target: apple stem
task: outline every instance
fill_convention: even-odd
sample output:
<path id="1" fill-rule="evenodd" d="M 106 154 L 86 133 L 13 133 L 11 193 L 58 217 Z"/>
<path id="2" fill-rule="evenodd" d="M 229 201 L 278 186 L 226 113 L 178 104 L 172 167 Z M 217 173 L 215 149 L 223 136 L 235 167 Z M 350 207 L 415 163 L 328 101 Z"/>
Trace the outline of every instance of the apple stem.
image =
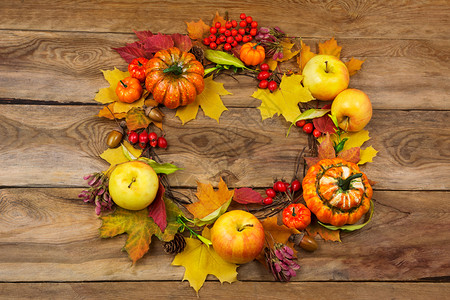
<path id="1" fill-rule="evenodd" d="M 244 225 L 239 228 L 238 229 L 239 232 L 242 232 L 245 228 L 249 227 L 253 227 L 253 224 L 246 224 Z"/>
<path id="2" fill-rule="evenodd" d="M 131 182 L 128 186 L 128 188 L 131 188 L 131 186 L 136 180 L 137 179 L 133 177 Z"/>
<path id="3" fill-rule="evenodd" d="M 325 72 L 328 73 L 329 72 L 328 69 L 328 61 L 325 61 L 326 69 L 325 67 Z"/>

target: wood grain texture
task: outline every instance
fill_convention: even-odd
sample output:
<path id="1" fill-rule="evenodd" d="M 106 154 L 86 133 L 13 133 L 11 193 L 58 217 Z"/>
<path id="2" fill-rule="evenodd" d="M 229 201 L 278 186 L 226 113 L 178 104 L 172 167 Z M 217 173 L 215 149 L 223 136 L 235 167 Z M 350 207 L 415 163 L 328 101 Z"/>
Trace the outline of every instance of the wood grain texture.
<path id="1" fill-rule="evenodd" d="M 255 300 L 264 299 L 280 299 L 280 296 L 296 299 L 301 295 L 302 299 L 326 300 L 331 299 L 341 300 L 354 299 L 364 300 L 375 299 L 402 299 L 406 300 L 415 299 L 444 299 L 450 292 L 450 283 L 414 283 L 358 282 L 353 283 L 341 282 L 305 282 L 301 283 L 293 282 L 286 284 L 282 283 L 256 282 L 238 282 L 231 284 L 221 284 L 217 282 L 206 282 L 200 291 L 198 298 L 193 289 L 189 287 L 187 282 L 182 283 L 178 282 L 83 282 L 81 283 L 0 283 L 0 299 L 61 299 L 97 299 L 101 298 L 114 299 L 142 299 L 146 298 L 155 299 L 236 299 L 234 298 Z"/>
<path id="2" fill-rule="evenodd" d="M 110 239 L 99 239 L 98 232 L 101 222 L 94 213 L 94 207 L 76 198 L 81 189 L 4 189 L 0 190 L 0 252 L 0 282 L 87 281 L 155 280 L 162 281 L 181 281 L 185 268 L 170 266 L 173 256 L 163 253 L 161 244 L 155 237 L 151 243 L 149 253 L 134 266 L 122 250 L 126 235 Z M 318 238 L 319 250 L 313 253 L 299 251 L 299 262 L 301 269 L 293 281 L 412 281 L 448 279 L 450 266 L 450 221 L 450 202 L 441 200 L 449 198 L 450 192 L 416 192 L 374 191 L 375 211 L 372 222 L 360 231 L 342 234 L 342 243 L 324 242 Z M 262 265 L 255 261 L 238 268 L 238 279 L 244 281 L 273 281 L 272 277 Z"/>
<path id="3" fill-rule="evenodd" d="M 0 31 L 0 102 L 13 103 L 17 101 L 48 101 L 58 103 L 79 103 L 94 104 L 93 98 L 99 89 L 108 86 L 100 70 L 111 70 L 115 67 L 126 71 L 126 62 L 111 48 L 120 47 L 137 39 L 133 34 L 108 34 L 45 32 Z M 341 58 L 346 61 L 352 57 L 365 60 L 362 70 L 351 78 L 350 87 L 361 89 L 367 93 L 376 109 L 450 109 L 450 103 L 446 100 L 450 94 L 449 76 L 450 44 L 449 40 L 416 40 L 354 39 L 343 38 L 337 40 L 343 48 Z M 233 95 L 223 97 L 225 105 L 237 107 L 258 107 L 261 101 L 251 97 L 257 86 L 256 80 L 241 75 L 235 79 L 225 76 L 218 78 Z M 312 46 L 312 51 L 317 52 L 317 44 L 325 39 L 304 39 L 305 43 Z"/>
<path id="4" fill-rule="evenodd" d="M 195 187 L 197 180 L 217 183 L 222 176 L 231 187 L 251 186 L 262 187 L 272 186 L 274 178 L 290 180 L 294 175 L 296 157 L 307 144 L 306 136 L 298 130 L 292 130 L 288 138 L 284 137 L 289 125 L 283 118 L 277 117 L 261 121 L 259 110 L 252 108 L 231 108 L 223 114 L 220 123 L 206 117 L 200 112 L 198 118 L 182 126 L 172 111 L 164 110 L 167 114 L 164 127 L 169 146 L 168 150 L 157 150 L 163 162 L 171 162 L 185 169 L 169 176 L 172 185 Z M 22 105 L 3 105 L 0 114 L 0 135 L 5 137 L 0 146 L 0 163 L 4 171 L 0 173 L 1 186 L 83 186 L 83 175 L 106 170 L 109 165 L 97 156 L 106 149 L 105 140 L 108 132 L 116 126 L 114 122 L 94 117 L 101 107 Z M 447 125 L 449 111 L 427 111 L 419 112 L 377 110 L 367 128 L 372 139 L 365 143 L 380 151 L 374 161 L 363 168 L 370 178 L 378 182 L 376 189 L 407 190 L 448 190 L 450 186 L 445 174 L 450 174 L 450 129 Z"/>
<path id="5" fill-rule="evenodd" d="M 415 39 L 415 38 L 446 39 L 450 36 L 450 24 L 448 18 L 450 11 L 447 1 L 420 1 L 408 0 L 396 2 L 386 1 L 313 1 L 258 1 L 258 5 L 251 1 L 222 1 L 214 6 L 207 0 L 195 1 L 195 5 L 187 1 L 166 1 L 156 4 L 151 1 L 118 1 L 98 2 L 62 0 L 58 1 L 39 0 L 41 1 L 23 1 L 19 4 L 13 1 L 7 1 L 3 4 L 0 16 L 2 20 L 1 29 L 80 31 L 99 32 L 130 32 L 134 30 L 148 30 L 171 33 L 184 31 L 184 21 L 197 21 L 200 17 L 207 22 L 212 19 L 216 10 L 223 14 L 227 11 L 232 18 L 236 18 L 243 12 L 250 14 L 263 26 L 276 25 L 289 32 L 301 31 L 304 37 L 327 37 L 332 36 L 358 38 L 363 37 Z"/>

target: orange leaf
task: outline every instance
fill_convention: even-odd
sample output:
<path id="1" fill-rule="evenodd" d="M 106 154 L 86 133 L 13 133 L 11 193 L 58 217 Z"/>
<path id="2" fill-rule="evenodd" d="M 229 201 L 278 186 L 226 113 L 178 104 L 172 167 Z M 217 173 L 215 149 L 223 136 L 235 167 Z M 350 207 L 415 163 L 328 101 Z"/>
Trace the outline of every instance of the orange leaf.
<path id="1" fill-rule="evenodd" d="M 304 157 L 308 169 L 312 166 L 318 163 L 321 160 L 317 157 Z"/>
<path id="2" fill-rule="evenodd" d="M 219 15 L 218 11 L 217 10 L 211 26 L 214 26 L 218 21 L 223 26 L 225 26 L 226 21 L 223 17 Z"/>
<path id="3" fill-rule="evenodd" d="M 278 225 L 277 220 L 277 215 L 263 219 L 262 223 L 266 237 L 266 240 L 270 247 L 273 247 L 274 243 L 281 243 L 285 244 L 294 249 L 294 244 L 291 242 L 289 242 L 289 237 L 293 234 L 301 233 L 297 229 L 293 228 L 289 228 L 284 225 Z"/>
<path id="4" fill-rule="evenodd" d="M 318 224 L 317 220 L 310 222 L 310 224 L 306 229 L 306 230 L 310 236 L 314 237 L 318 234 L 326 241 L 328 241 L 341 242 L 340 237 L 340 231 L 338 230 L 330 230 Z"/>
<path id="5" fill-rule="evenodd" d="M 113 120 L 115 116 L 116 119 L 121 119 L 126 117 L 126 113 L 114 113 L 114 103 L 112 103 L 107 106 L 104 106 L 100 111 L 98 115 L 100 117 L 104 117 L 109 119 L 112 120 Z"/>
<path id="6" fill-rule="evenodd" d="M 338 58 L 340 58 L 340 55 L 342 47 L 337 45 L 337 41 L 333 38 L 329 39 L 331 40 L 326 41 L 323 43 L 319 43 L 318 48 L 319 46 L 319 54 L 324 54 L 336 56 Z"/>
<path id="7" fill-rule="evenodd" d="M 351 76 L 355 74 L 360 70 L 362 65 L 364 61 L 365 60 L 359 60 L 352 57 L 349 62 L 345 62 L 345 66 L 346 65 L 349 72 L 350 77 Z"/>
<path id="8" fill-rule="evenodd" d="M 299 66 L 300 70 L 300 74 L 302 72 L 304 67 L 309 60 L 316 55 L 316 54 L 310 51 L 310 46 L 307 45 L 302 42 L 304 41 L 301 41 L 301 50 L 300 54 L 297 58 L 297 62 Z"/>
<path id="9" fill-rule="evenodd" d="M 319 160 L 326 159 L 331 159 L 336 157 L 335 149 L 334 148 L 333 143 L 331 140 L 329 133 L 327 133 L 324 139 L 321 143 L 318 148 L 318 156 Z"/>
<path id="10" fill-rule="evenodd" d="M 338 153 L 337 157 L 341 158 L 349 162 L 351 162 L 357 164 L 360 160 L 360 148 L 358 147 L 352 147 L 352 148 L 344 150 Z"/>
<path id="11" fill-rule="evenodd" d="M 200 20 L 196 22 L 192 21 L 190 22 L 186 22 L 188 34 L 190 38 L 194 40 L 199 39 L 201 39 L 205 33 L 210 31 L 209 30 L 210 26 L 204 23 L 204 22 L 201 18 Z"/>
<path id="12" fill-rule="evenodd" d="M 229 191 L 226 184 L 221 178 L 218 186 L 218 190 L 215 192 L 211 184 L 205 184 L 198 182 L 198 184 L 196 196 L 198 197 L 199 201 L 192 204 L 186 205 L 187 210 L 198 219 L 202 219 L 209 215 L 215 211 L 232 198 L 234 190 Z"/>
<path id="13" fill-rule="evenodd" d="M 128 130 L 135 130 L 143 128 L 147 128 L 151 121 L 145 114 L 145 110 L 139 107 L 134 107 L 136 108 L 133 108 L 127 113 L 126 120 Z"/>

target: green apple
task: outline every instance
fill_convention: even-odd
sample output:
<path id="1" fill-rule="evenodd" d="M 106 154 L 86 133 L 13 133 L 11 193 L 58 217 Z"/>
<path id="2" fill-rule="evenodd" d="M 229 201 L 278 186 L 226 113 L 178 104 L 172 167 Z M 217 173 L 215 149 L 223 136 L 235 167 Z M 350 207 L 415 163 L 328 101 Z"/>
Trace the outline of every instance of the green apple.
<path id="1" fill-rule="evenodd" d="M 219 217 L 215 222 L 211 232 L 211 241 L 214 249 L 218 255 L 226 261 L 231 263 L 242 264 L 249 262 L 256 258 L 262 250 L 265 242 L 265 238 L 264 229 L 260 221 L 251 213 L 241 210 L 234 210 L 226 213 Z"/>
<path id="2" fill-rule="evenodd" d="M 114 202 L 119 206 L 125 209 L 132 210 L 139 210 L 143 209 L 152 203 L 156 196 L 159 186 L 159 180 L 157 175 L 151 166 L 144 162 L 138 161 L 130 161 L 118 165 L 115 167 L 110 176 L 109 183 L 109 192 Z"/>
<path id="3" fill-rule="evenodd" d="M 345 64 L 335 56 L 329 55 L 316 55 L 307 62 L 302 73 L 304 77 L 303 80 L 303 85 L 309 89 L 311 93 L 316 99 L 325 101 L 332 100 L 343 90 L 347 89 L 349 82 L 349 73 Z"/>
<path id="4" fill-rule="evenodd" d="M 331 114 L 336 117 L 339 127 L 345 131 L 354 132 L 362 130 L 369 122 L 372 116 L 372 106 L 369 98 L 363 91 L 356 89 L 346 89 L 337 95 L 332 104 L 331 109 Z"/>

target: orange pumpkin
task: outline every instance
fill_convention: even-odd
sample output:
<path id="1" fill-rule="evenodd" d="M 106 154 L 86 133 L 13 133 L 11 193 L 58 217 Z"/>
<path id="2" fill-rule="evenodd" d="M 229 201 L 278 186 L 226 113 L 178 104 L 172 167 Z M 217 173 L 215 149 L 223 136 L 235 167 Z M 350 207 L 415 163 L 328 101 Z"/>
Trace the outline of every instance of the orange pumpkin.
<path id="1" fill-rule="evenodd" d="M 204 89 L 204 69 L 202 64 L 196 60 L 194 55 L 190 53 L 184 52 L 175 47 L 157 52 L 154 57 L 147 62 L 146 69 L 146 76 L 145 85 L 147 90 L 152 93 L 154 100 L 172 109 L 192 103 L 196 98 Z"/>
<path id="2" fill-rule="evenodd" d="M 308 207 L 317 217 L 319 221 L 337 226 L 341 226 L 345 224 L 354 224 L 370 209 L 370 202 L 373 192 L 366 175 L 360 172 L 359 167 L 355 164 L 338 158 L 326 159 L 320 161 L 309 169 L 303 180 L 303 197 Z"/>
<path id="3" fill-rule="evenodd" d="M 139 80 L 135 78 L 131 77 L 126 77 L 118 82 L 118 83 L 115 90 L 116 94 L 117 95 L 120 102 L 128 103 L 132 103 L 140 99 L 143 91 L 143 89 Z"/>
<path id="4" fill-rule="evenodd" d="M 250 42 L 243 45 L 240 50 L 240 58 L 246 65 L 250 65 L 254 66 L 259 64 L 264 61 L 265 57 L 265 52 L 264 48 L 256 43 L 252 43 Z"/>

